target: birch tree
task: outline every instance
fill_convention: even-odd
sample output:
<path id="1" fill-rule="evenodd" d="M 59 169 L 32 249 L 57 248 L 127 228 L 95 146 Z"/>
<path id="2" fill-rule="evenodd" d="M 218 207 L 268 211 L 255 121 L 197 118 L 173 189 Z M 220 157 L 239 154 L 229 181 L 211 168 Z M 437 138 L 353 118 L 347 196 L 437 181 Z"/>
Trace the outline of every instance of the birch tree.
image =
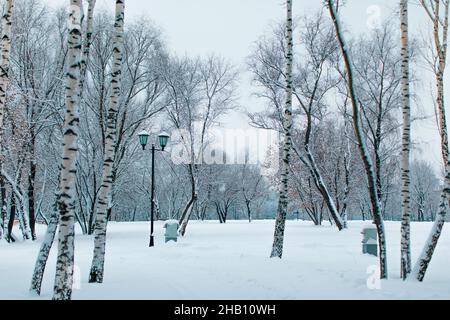
<path id="1" fill-rule="evenodd" d="M 68 68 L 66 76 L 66 110 L 63 131 L 63 147 L 59 189 L 57 203 L 59 215 L 58 251 L 53 300 L 70 300 L 72 293 L 74 262 L 74 243 L 75 205 L 76 161 L 78 150 L 78 131 L 79 117 L 78 113 L 79 103 L 79 84 L 81 57 L 81 27 L 82 5 L 81 0 L 70 0 L 70 11 L 68 24 L 69 28 L 68 47 Z"/>
<path id="2" fill-rule="evenodd" d="M 316 146 L 315 141 L 328 110 L 327 97 L 340 81 L 328 66 L 330 57 L 336 53 L 338 49 L 332 25 L 325 20 L 322 11 L 312 17 L 302 17 L 302 21 L 299 41 L 302 49 L 298 54 L 298 61 L 293 72 L 293 100 L 300 106 L 293 105 L 293 122 L 300 123 L 303 128 L 293 129 L 292 148 L 294 157 L 291 162 L 298 161 L 302 162 L 302 167 L 295 167 L 296 170 L 306 170 L 313 180 L 313 186 L 317 189 L 324 201 L 332 219 L 337 228 L 341 230 L 344 225 L 339 213 L 339 209 L 329 184 L 327 184 L 322 166 L 318 165 L 317 150 L 321 148 L 323 143 L 319 139 Z M 274 37 L 267 38 L 265 37 L 258 41 L 255 52 L 250 56 L 249 67 L 254 75 L 253 82 L 262 88 L 255 94 L 269 102 L 269 109 L 262 112 L 249 114 L 251 125 L 259 128 L 283 131 L 283 97 L 286 75 L 284 70 L 286 47 L 283 42 L 286 35 L 284 24 L 274 30 Z M 294 169 L 291 164 L 291 171 Z"/>
<path id="3" fill-rule="evenodd" d="M 401 235 L 401 277 L 405 280 L 411 271 L 411 252 L 410 229 L 411 214 L 410 195 L 410 159 L 411 137 L 411 119 L 410 96 L 410 91 L 409 84 L 410 80 L 409 71 L 409 56 L 408 17 L 408 0 L 400 0 L 400 16 L 401 40 L 402 78 L 401 82 L 402 92 L 403 130 L 402 139 L 401 169 L 402 191 L 402 212 Z"/>
<path id="4" fill-rule="evenodd" d="M 6 218 L 7 213 L 7 209 L 6 190 L 6 186 L 4 181 L 3 176 L 0 175 L 0 239 L 1 241 L 5 233 L 7 225 L 7 216 Z"/>
<path id="5" fill-rule="evenodd" d="M 95 230 L 95 223 L 96 207 L 101 184 L 104 155 L 105 136 L 107 125 L 106 115 L 108 110 L 108 95 L 111 89 L 111 74 L 110 63 L 113 52 L 113 47 L 114 31 L 111 27 L 111 20 L 115 18 L 108 14 L 101 13 L 95 18 L 94 33 L 92 37 L 92 46 L 86 72 L 89 76 L 84 86 L 83 102 L 80 111 L 83 116 L 80 120 L 80 140 L 81 147 L 78 161 L 79 169 L 77 177 L 77 193 L 79 212 L 77 217 L 83 233 L 91 235 Z"/>
<path id="6" fill-rule="evenodd" d="M 54 208 L 51 212 L 50 217 L 47 222 L 47 230 L 39 251 L 32 277 L 30 289 L 30 292 L 39 295 L 41 294 L 41 287 L 44 274 L 49 255 L 56 235 L 58 224 L 58 212 L 55 203 Z M 51 76 L 49 88 L 56 87 L 59 85 L 52 83 L 59 78 L 59 74 L 62 70 L 65 62 L 63 57 L 66 50 L 64 46 L 57 54 L 58 59 L 56 65 L 56 71 L 54 76 Z M 82 73 L 83 68 L 83 64 L 87 64 L 89 53 L 85 47 L 90 45 L 90 41 L 83 41 L 83 59 L 80 68 L 80 80 L 79 89 L 81 93 L 83 89 L 81 84 L 87 73 Z M 95 4 L 95 1 L 90 1 L 88 11 L 89 16 L 88 21 L 93 18 L 93 12 Z M 84 36 L 86 40 L 88 33 L 92 33 L 92 27 L 87 26 Z M 38 215 L 41 210 L 39 204 L 36 211 Z M 59 91 L 55 88 L 53 95 L 59 94 Z M 46 92 L 51 92 L 51 90 L 43 90 Z M 41 100 L 45 102 L 47 98 Z M 61 182 L 57 182 L 58 186 Z M 80 104 L 81 102 L 81 96 L 80 98 Z"/>
<path id="7" fill-rule="evenodd" d="M 0 169 L 2 165 L 3 127 L 5 108 L 9 78 L 9 59 L 11 47 L 11 33 L 12 19 L 14 4 L 14 0 L 7 0 L 4 14 L 2 17 L 2 24 L 0 44 L 0 116 Z M 0 233 L 0 241 L 3 235 L 3 230 L 6 229 L 6 200 L 5 202 L 6 192 L 4 185 L 3 177 L 0 177 L 1 181 L 2 199 L 1 217 L 2 223 Z"/>
<path id="8" fill-rule="evenodd" d="M 423 281 L 427 270 L 432 258 L 442 232 L 444 226 L 449 204 L 450 186 L 450 173 L 449 150 L 448 135 L 445 105 L 444 82 L 444 75 L 446 67 L 447 54 L 449 10 L 450 1 L 446 0 L 419 0 L 433 24 L 433 31 L 434 51 L 433 68 L 435 76 L 436 86 L 436 106 L 438 117 L 443 162 L 445 169 L 445 173 L 444 188 L 441 195 L 441 200 L 439 210 L 429 237 L 417 262 L 412 272 L 411 276 L 420 281 Z"/>
<path id="9" fill-rule="evenodd" d="M 380 276 L 382 280 L 388 277 L 386 243 L 384 221 L 381 213 L 380 202 L 377 192 L 377 187 L 373 163 L 371 158 L 368 152 L 363 130 L 361 125 L 360 102 L 358 98 L 354 81 L 355 80 L 353 66 L 348 46 L 344 37 L 342 28 L 339 20 L 338 11 L 335 1 L 331 0 L 327 0 L 327 5 L 335 28 L 336 34 L 343 57 L 345 65 L 347 78 L 348 89 L 353 111 L 353 124 L 360 154 L 366 172 L 372 212 L 378 235 L 380 268 Z"/>
<path id="10" fill-rule="evenodd" d="M 401 138 L 398 133 L 401 126 L 398 115 L 398 110 L 401 105 L 401 67 L 400 46 L 396 32 L 390 19 L 382 22 L 379 27 L 367 34 L 358 41 L 352 44 L 351 48 L 355 79 L 355 84 L 361 108 L 362 128 L 367 140 L 368 151 L 373 160 L 377 190 L 383 218 L 386 214 L 387 204 L 392 197 L 393 177 L 397 177 L 396 170 L 398 160 L 394 156 L 401 152 Z M 347 95 L 345 88 L 343 95 Z"/>
<path id="11" fill-rule="evenodd" d="M 116 0 L 115 19 L 115 34 L 113 46 L 113 52 L 111 88 L 110 102 L 108 112 L 107 128 L 105 138 L 102 183 L 100 189 L 97 207 L 95 230 L 95 238 L 93 258 L 89 279 L 90 283 L 103 283 L 105 251 L 106 245 L 107 217 L 113 185 L 113 168 L 116 148 L 117 118 L 121 88 L 121 79 L 123 55 L 124 33 L 124 20 L 125 0 Z"/>
<path id="12" fill-rule="evenodd" d="M 52 15 L 48 7 L 38 1 L 20 1 L 16 3 L 13 29 L 15 34 L 13 38 L 14 46 L 11 52 L 11 86 L 14 90 L 14 98 L 10 104 L 16 114 L 21 115 L 23 126 L 20 130 L 24 136 L 23 143 L 17 157 L 25 157 L 23 185 L 26 192 L 27 210 L 32 239 L 36 240 L 35 224 L 39 214 L 37 209 L 39 195 L 36 190 L 40 182 L 41 168 L 46 165 L 39 163 L 43 145 L 41 140 L 49 128 L 58 128 L 61 122 L 57 120 L 52 116 L 55 111 L 59 112 L 61 108 L 58 103 L 63 93 L 64 87 L 61 80 L 64 76 L 64 63 L 67 45 L 59 46 L 59 38 L 61 33 L 66 38 L 66 27 L 62 30 L 60 20 L 66 22 L 67 17 L 62 18 L 60 11 Z M 57 108 L 53 107 L 58 104 Z"/>
<path id="13" fill-rule="evenodd" d="M 335 202 L 324 181 L 323 176 L 317 164 L 312 151 L 314 147 L 312 140 L 315 119 L 321 120 L 324 110 L 324 104 L 323 100 L 328 92 L 334 88 L 339 81 L 327 72 L 326 65 L 331 56 L 337 51 L 335 40 L 332 36 L 332 29 L 325 29 L 322 34 L 319 29 L 323 28 L 321 15 L 314 21 L 308 21 L 306 29 L 313 34 L 308 36 L 304 44 L 311 60 L 305 68 L 306 78 L 300 78 L 301 83 L 296 84 L 294 94 L 306 117 L 306 129 L 304 135 L 304 152 L 300 153 L 296 145 L 294 147 L 295 153 L 306 166 L 309 170 L 316 186 L 327 206 L 329 214 L 339 230 L 343 229 L 344 225 Z M 313 83 L 312 88 L 308 83 Z M 308 74 L 312 75 L 310 79 Z"/>
<path id="14" fill-rule="evenodd" d="M 14 0 L 7 0 L 5 12 L 2 18 L 2 26 L 0 44 L 0 87 L 0 149 L 3 143 L 2 136 L 2 132 L 4 117 L 5 106 L 6 102 L 7 92 L 9 81 L 9 70 L 10 62 L 11 40 L 12 36 L 11 34 L 14 3 Z"/>
<path id="15" fill-rule="evenodd" d="M 58 214 L 55 209 L 49 221 L 45 237 L 41 245 L 39 253 L 36 261 L 35 266 L 33 273 L 31 282 L 30 291 L 31 292 L 39 296 L 41 293 L 42 282 L 46 266 L 48 259 L 54 240 L 57 231 L 58 223 Z"/>
<path id="16" fill-rule="evenodd" d="M 94 9 L 96 4 L 96 0 L 88 0 L 88 5 L 87 20 L 85 30 L 85 35 L 83 41 L 83 51 L 82 55 L 80 71 L 80 75 L 81 75 L 79 84 L 80 96 L 82 98 L 87 69 L 88 60 L 90 56 L 90 52 L 92 43 L 92 39 L 94 23 Z"/>
<path id="17" fill-rule="evenodd" d="M 293 28 L 292 5 L 292 0 L 287 0 L 286 43 L 286 98 L 283 122 L 284 134 L 281 168 L 281 181 L 277 216 L 275 226 L 274 238 L 271 255 L 271 258 L 282 258 L 283 250 L 285 227 L 288 205 L 289 164 L 291 155 L 292 143 L 291 133 L 293 124 L 292 115 L 293 80 Z"/>

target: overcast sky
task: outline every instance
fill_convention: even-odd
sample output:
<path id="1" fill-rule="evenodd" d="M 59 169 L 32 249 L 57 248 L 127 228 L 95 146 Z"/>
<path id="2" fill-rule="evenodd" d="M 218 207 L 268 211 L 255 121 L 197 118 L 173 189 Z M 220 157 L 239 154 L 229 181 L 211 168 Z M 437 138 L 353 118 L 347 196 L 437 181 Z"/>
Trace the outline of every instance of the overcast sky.
<path id="1" fill-rule="evenodd" d="M 164 32 L 169 47 L 172 52 L 179 54 L 195 55 L 218 54 L 230 60 L 241 68 L 245 69 L 245 59 L 249 54 L 253 43 L 268 29 L 271 24 L 284 18 L 285 13 L 283 0 L 126 0 L 126 20 L 132 19 L 138 16 L 146 16 L 152 19 Z M 346 6 L 342 13 L 342 21 L 353 34 L 367 32 L 377 19 L 383 19 L 397 11 L 398 1 L 388 0 L 347 0 Z M 432 116 L 428 121 L 419 121 L 414 126 L 414 140 L 418 143 L 414 156 L 427 159 L 438 171 L 441 167 L 439 138 L 434 120 Z M 239 92 L 240 104 L 254 110 L 262 109 L 263 102 L 252 97 L 248 75 L 243 74 Z M 412 25 L 412 36 L 419 36 L 430 26 L 422 8 L 412 5 L 410 15 L 410 21 Z M 429 116 L 433 115 L 432 103 L 430 92 L 432 78 L 423 71 L 421 75 L 423 91 L 421 95 L 421 113 L 426 112 Z M 323 0 L 294 0 L 294 13 L 298 16 L 311 13 L 320 8 Z M 228 127 L 247 127 L 247 120 L 245 115 L 239 113 L 228 117 L 224 125 Z M 112 12 L 114 5 L 114 0 L 97 0 L 98 8 L 106 8 Z M 60 6 L 65 4 L 66 0 L 43 0 L 54 6 Z M 447 92 L 449 92 L 449 78 L 447 72 Z"/>

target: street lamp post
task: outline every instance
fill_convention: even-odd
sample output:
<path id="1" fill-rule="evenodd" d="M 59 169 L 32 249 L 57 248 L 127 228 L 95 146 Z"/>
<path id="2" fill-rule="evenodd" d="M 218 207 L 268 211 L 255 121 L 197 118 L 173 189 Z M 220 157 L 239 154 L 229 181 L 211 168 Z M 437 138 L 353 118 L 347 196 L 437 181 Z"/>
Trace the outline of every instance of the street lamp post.
<path id="1" fill-rule="evenodd" d="M 161 149 L 157 149 L 153 142 L 151 151 L 152 155 L 151 170 L 151 213 L 150 217 L 151 219 L 150 242 L 149 247 L 154 247 L 154 193 L 155 187 L 154 183 L 155 163 L 155 155 L 156 151 L 164 151 L 169 139 L 169 135 L 165 133 L 161 133 L 158 137 Z M 148 139 L 150 135 L 147 131 L 142 131 L 139 135 L 139 141 L 144 151 L 148 143 Z"/>

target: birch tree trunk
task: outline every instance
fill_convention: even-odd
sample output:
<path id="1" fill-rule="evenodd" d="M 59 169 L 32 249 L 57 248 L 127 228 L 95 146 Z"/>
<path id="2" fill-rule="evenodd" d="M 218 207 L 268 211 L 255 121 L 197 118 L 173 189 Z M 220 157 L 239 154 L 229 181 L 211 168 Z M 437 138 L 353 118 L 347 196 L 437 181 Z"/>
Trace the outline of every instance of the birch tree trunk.
<path id="1" fill-rule="evenodd" d="M 106 241 L 107 223 L 107 216 L 113 185 L 113 169 L 115 153 L 117 118 L 120 96 L 121 73 L 123 56 L 124 14 L 125 5 L 123 0 L 116 0 L 115 23 L 115 37 L 113 47 L 112 85 L 105 140 L 105 147 L 102 177 L 102 183 L 99 195 L 95 227 L 95 240 L 93 258 L 89 279 L 89 283 L 103 283 L 104 267 Z"/>
<path id="2" fill-rule="evenodd" d="M 436 72 L 437 105 L 439 120 L 442 155 L 445 167 L 445 175 L 444 188 L 441 195 L 441 203 L 432 230 L 420 256 L 412 272 L 412 276 L 419 281 L 423 281 L 427 270 L 442 232 L 444 226 L 449 204 L 450 186 L 450 171 L 449 154 L 448 135 L 444 97 L 444 74 L 446 66 L 447 50 L 449 9 L 450 1 L 434 0 L 434 3 L 430 1 L 431 8 L 426 4 L 425 0 L 421 0 L 420 2 L 433 22 L 434 28 L 433 32 L 438 64 Z M 441 1 L 444 5 L 444 15 L 443 20 L 441 17 Z M 442 34 L 440 32 L 442 26 Z"/>
<path id="3" fill-rule="evenodd" d="M 68 47 L 68 70 L 66 76 L 66 111 L 63 132 L 63 141 L 62 164 L 60 172 L 60 182 L 59 191 L 57 197 L 57 206 L 59 213 L 58 254 L 57 261 L 53 300 L 70 300 L 72 294 L 74 259 L 74 239 L 76 179 L 76 160 L 78 152 L 78 137 L 79 117 L 78 113 L 79 105 L 79 84 L 81 52 L 81 28 L 82 0 L 70 0 L 69 28 Z"/>
<path id="4" fill-rule="evenodd" d="M 0 173 L 0 199 L 1 197 L 0 206 L 0 219 L 2 223 L 1 222 L 0 229 L 0 241 L 4 236 L 6 239 L 7 221 L 7 203 L 6 198 L 7 196 L 6 191 L 6 187 L 4 179 L 2 175 Z M 1 167 L 1 162 L 0 165 Z"/>
<path id="5" fill-rule="evenodd" d="M 84 85 L 87 71 L 87 66 L 90 54 L 90 50 L 92 43 L 93 26 L 94 20 L 94 9 L 96 4 L 96 0 L 88 0 L 88 10 L 86 28 L 85 33 L 85 37 L 83 43 L 83 52 L 81 61 L 80 72 L 81 76 L 80 77 L 79 87 L 80 93 L 81 100 L 83 96 Z"/>
<path id="6" fill-rule="evenodd" d="M 273 245 L 271 254 L 271 258 L 277 257 L 282 259 L 285 227 L 288 205 L 288 193 L 289 167 L 292 144 L 291 135 L 293 122 L 292 117 L 293 78 L 293 30 L 292 7 L 292 0 L 287 0 L 287 12 L 286 35 L 286 46 L 287 50 L 286 59 L 286 99 L 284 115 L 284 129 L 285 133 L 282 157 L 281 170 L 281 182 L 277 216 L 276 220 Z"/>
<path id="7" fill-rule="evenodd" d="M 403 128 L 402 141 L 401 168 L 402 190 L 402 211 L 401 234 L 401 277 L 405 280 L 411 271 L 411 254 L 410 225 L 411 221 L 410 172 L 410 156 L 411 134 L 411 119 L 410 96 L 410 90 L 409 83 L 410 79 L 409 72 L 409 57 L 408 16 L 408 0 L 400 0 L 401 32 L 401 58 L 402 78 L 401 82 L 402 90 Z"/>
<path id="8" fill-rule="evenodd" d="M 6 98 L 7 89 L 9 84 L 9 69 L 10 61 L 11 39 L 11 35 L 12 19 L 14 4 L 14 0 L 7 0 L 6 5 L 5 12 L 2 18 L 2 29 L 0 43 L 1 43 L 0 62 L 0 153 L 1 151 L 1 147 L 3 143 L 3 127 Z"/>
<path id="9" fill-rule="evenodd" d="M 374 222 L 377 228 L 379 246 L 380 274 L 381 279 L 385 279 L 388 277 L 386 243 L 384 221 L 381 213 L 380 200 L 377 191 L 377 183 L 372 160 L 368 152 L 361 123 L 360 105 L 354 83 L 353 66 L 346 42 L 343 36 L 335 2 L 332 0 L 327 1 L 329 11 L 336 31 L 336 34 L 343 57 L 347 73 L 348 88 L 353 110 L 353 124 L 361 157 L 364 165 L 368 181 L 368 186 Z"/>
<path id="10" fill-rule="evenodd" d="M 350 196 L 351 189 L 350 185 L 351 165 L 351 161 L 352 155 L 348 128 L 347 113 L 347 100 L 345 104 L 344 121 L 344 131 L 346 139 L 346 142 L 344 154 L 345 181 L 344 200 L 342 212 L 342 218 L 344 225 L 344 229 L 348 228 L 348 209 L 349 205 L 348 204 Z"/>
<path id="11" fill-rule="evenodd" d="M 3 128 L 6 98 L 7 89 L 9 84 L 9 61 L 11 46 L 11 33 L 12 19 L 14 4 L 14 0 L 7 0 L 6 5 L 5 12 L 2 18 L 2 29 L 0 43 L 0 119 L 0 170 L 2 166 L 3 142 Z M 0 208 L 3 222 L 2 226 L 2 230 L 0 230 L 0 239 L 1 239 L 6 229 L 7 222 L 6 221 L 6 207 L 4 208 L 6 204 L 6 193 L 4 189 L 4 183 L 2 177 L 2 208 Z"/>
<path id="12" fill-rule="evenodd" d="M 29 162 L 29 166 L 28 185 L 27 191 L 29 218 L 30 230 L 31 234 L 31 238 L 34 242 L 37 238 L 36 235 L 35 226 L 36 222 L 35 203 L 35 190 L 34 192 L 37 169 L 37 166 L 35 156 L 35 142 L 33 138 L 29 145 L 30 151 L 29 151 L 32 156 Z"/>
<path id="13" fill-rule="evenodd" d="M 31 282 L 30 292 L 40 296 L 41 293 L 41 287 L 44 274 L 49 255 L 52 248 L 58 225 L 58 220 L 59 216 L 58 214 L 57 207 L 58 203 L 56 202 L 54 205 L 54 210 L 51 216 L 49 221 L 46 220 L 47 226 L 46 234 L 44 239 L 41 245 L 36 262 Z M 40 211 L 40 203 L 38 206 L 38 214 Z M 46 189 L 44 185 L 42 190 Z M 61 183 L 58 181 L 58 185 Z"/>
<path id="14" fill-rule="evenodd" d="M 309 143 L 305 145 L 305 151 L 307 159 L 306 163 L 313 177 L 315 185 L 321 194 L 327 207 L 329 211 L 329 215 L 336 225 L 339 231 L 340 231 L 346 228 L 337 208 L 335 202 L 332 197 L 323 179 L 318 167 L 312 154 L 309 149 Z"/>
<path id="15" fill-rule="evenodd" d="M 58 225 L 58 213 L 56 209 L 47 223 L 47 229 L 45 237 L 40 249 L 35 265 L 30 288 L 30 291 L 38 295 L 41 293 L 41 286 L 46 266 L 51 249 L 52 248 Z M 88 56 L 89 58 L 89 51 L 92 41 L 93 15 L 96 0 L 89 0 L 88 16 L 88 20 L 86 29 L 84 49 L 80 67 L 80 79 L 79 86 L 80 104 L 82 93 L 84 80 L 86 75 Z M 39 205 L 38 210 L 37 214 L 39 214 Z M 81 16 L 80 18 L 80 24 L 81 22 Z"/>
<path id="16" fill-rule="evenodd" d="M 16 241 L 12 233 L 13 228 L 16 215 L 16 202 L 14 194 L 11 194 L 10 199 L 10 207 L 9 211 L 10 211 L 8 224 L 7 231 L 7 241 L 10 242 L 14 242 Z"/>
<path id="17" fill-rule="evenodd" d="M 198 174 L 197 170 L 197 166 L 195 165 L 194 158 L 192 158 L 193 163 L 189 165 L 189 171 L 191 179 L 191 198 L 185 207 L 181 216 L 179 223 L 180 226 L 178 231 L 181 236 L 185 236 L 187 226 L 190 220 L 195 204 L 197 200 L 197 174 Z"/>
<path id="18" fill-rule="evenodd" d="M 46 233 L 45 238 L 42 244 L 36 261 L 31 283 L 30 291 L 35 294 L 40 295 L 41 291 L 41 287 L 46 265 L 50 251 L 52 247 L 56 233 L 58 224 L 58 215 L 57 211 L 54 211 L 48 225 Z"/>

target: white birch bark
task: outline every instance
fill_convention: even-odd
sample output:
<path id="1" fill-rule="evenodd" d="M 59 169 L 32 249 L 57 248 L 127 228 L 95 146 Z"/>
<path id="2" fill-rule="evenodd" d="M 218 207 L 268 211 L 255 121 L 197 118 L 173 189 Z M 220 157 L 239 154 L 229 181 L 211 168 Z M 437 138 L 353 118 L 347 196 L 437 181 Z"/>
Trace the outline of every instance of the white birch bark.
<path id="1" fill-rule="evenodd" d="M 58 225 L 58 214 L 55 210 L 52 215 L 49 222 L 44 240 L 41 245 L 37 260 L 36 261 L 31 283 L 30 290 L 33 294 L 40 295 L 41 291 L 41 287 L 46 265 L 50 251 L 52 247 L 56 233 Z"/>
<path id="2" fill-rule="evenodd" d="M 5 12 L 2 18 L 2 29 L 0 43 L 1 47 L 0 51 L 0 153 L 1 151 L 1 147 L 3 143 L 3 129 L 4 115 L 6 100 L 6 96 L 9 83 L 10 49 L 11 51 L 11 34 L 12 20 L 14 4 L 14 0 L 7 0 L 6 5 Z"/>
<path id="3" fill-rule="evenodd" d="M 277 257 L 282 259 L 283 250 L 285 227 L 288 205 L 288 193 L 289 171 L 289 167 L 292 145 L 292 140 L 291 135 L 293 122 L 292 115 L 293 81 L 293 29 L 292 6 L 292 0 L 287 0 L 287 12 L 286 35 L 286 46 L 287 50 L 286 57 L 286 99 L 284 115 L 284 140 L 282 156 L 281 171 L 281 182 L 277 216 L 275 226 L 274 238 L 271 255 L 272 258 Z"/>
<path id="4" fill-rule="evenodd" d="M 115 35 L 113 47 L 113 59 L 110 103 L 108 113 L 107 127 L 105 139 L 105 147 L 102 175 L 102 184 L 100 190 L 97 209 L 95 228 L 95 240 L 93 258 L 89 279 L 90 283 L 103 283 L 106 242 L 107 222 L 107 214 L 113 185 L 113 169 L 115 153 L 117 118 L 120 96 L 121 74 L 123 55 L 124 18 L 125 0 L 116 0 L 115 23 Z"/>
<path id="5" fill-rule="evenodd" d="M 6 5 L 5 12 L 2 18 L 2 29 L 0 43 L 0 170 L 2 166 L 1 156 L 3 152 L 2 150 L 3 142 L 3 128 L 4 118 L 6 99 L 6 95 L 9 83 L 9 61 L 11 46 L 11 33 L 12 19 L 14 4 L 14 0 L 7 0 Z M 2 230 L 0 230 L 0 239 L 2 238 L 7 225 L 6 218 L 6 208 L 0 208 L 3 220 Z M 3 204 L 6 205 L 6 200 L 3 198 Z"/>
<path id="6" fill-rule="evenodd" d="M 421 0 L 420 2 L 433 22 L 434 28 L 433 34 L 437 56 L 438 66 L 435 74 L 436 78 L 437 102 L 437 106 L 439 118 L 439 124 L 443 162 L 445 166 L 445 173 L 444 188 L 441 195 L 441 204 L 432 229 L 428 239 L 418 260 L 412 272 L 411 276 L 419 281 L 423 281 L 428 268 L 441 235 L 445 222 L 449 204 L 450 186 L 450 170 L 449 155 L 448 134 L 446 118 L 444 87 L 444 74 L 446 66 L 448 33 L 449 5 L 449 0 L 430 0 L 430 7 L 425 0 Z M 441 4 L 444 8 L 444 18 L 441 17 Z"/>
<path id="7" fill-rule="evenodd" d="M 323 179 L 319 169 L 313 156 L 309 149 L 309 145 L 306 145 L 305 150 L 307 158 L 307 165 L 311 172 L 315 182 L 317 188 L 321 194 L 326 204 L 329 211 L 330 218 L 334 221 L 339 231 L 344 230 L 344 223 L 337 209 L 335 202 L 332 197 Z"/>
<path id="8" fill-rule="evenodd" d="M 20 210 L 18 210 L 17 214 L 17 218 L 19 222 L 19 228 L 22 234 L 23 239 L 25 240 L 29 240 L 30 238 L 27 232 L 27 226 L 24 213 Z M 16 202 L 21 202 L 16 199 Z"/>
<path id="9" fill-rule="evenodd" d="M 4 169 L 0 169 L 2 175 L 10 185 L 12 193 L 15 195 L 16 203 L 17 208 L 18 208 L 16 217 L 19 221 L 19 226 L 25 240 L 31 239 L 31 233 L 30 226 L 28 218 L 28 211 L 29 213 L 27 195 L 21 187 L 20 182 L 19 184 L 20 178 L 20 174 L 13 179 Z"/>
<path id="10" fill-rule="evenodd" d="M 351 190 L 350 189 L 350 183 L 351 157 L 352 155 L 349 134 L 348 130 L 347 111 L 347 105 L 345 105 L 344 120 L 344 131 L 346 139 L 346 144 L 344 154 L 345 178 L 344 202 L 342 215 L 342 219 L 344 224 L 344 229 L 348 229 L 348 204 Z"/>
<path id="11" fill-rule="evenodd" d="M 46 234 L 37 257 L 30 287 L 30 292 L 40 296 L 41 290 L 41 286 L 46 266 L 51 249 L 52 248 L 58 225 L 58 213 L 56 210 L 51 216 L 49 221 L 43 216 L 42 216 L 46 221 L 47 227 Z M 96 0 L 90 0 L 88 10 L 88 20 L 85 34 L 85 38 L 83 51 L 83 55 L 81 60 L 79 89 L 80 101 L 82 96 L 83 84 L 85 79 L 87 67 L 87 63 L 90 51 L 89 51 L 92 41 L 93 16 Z M 40 214 L 40 205 L 39 203 L 37 213 Z M 45 180 L 42 189 L 43 191 L 45 188 Z"/>
<path id="12" fill-rule="evenodd" d="M 68 24 L 69 28 L 68 47 L 68 68 L 66 76 L 66 110 L 63 131 L 63 141 L 62 164 L 60 172 L 60 184 L 58 194 L 57 207 L 59 215 L 58 252 L 53 300 L 70 300 L 72 294 L 74 259 L 74 239 L 75 209 L 76 160 L 78 152 L 78 135 L 79 117 L 78 113 L 79 105 L 79 84 L 81 52 L 81 28 L 82 0 L 70 0 L 70 11 Z"/>
<path id="13" fill-rule="evenodd" d="M 181 224 L 178 231 L 181 236 L 183 236 L 185 235 L 187 226 L 193 211 L 196 199 L 196 196 L 188 203 L 183 212 L 183 219 L 181 220 Z"/>
<path id="14" fill-rule="evenodd" d="M 336 34 L 343 57 L 347 73 L 348 88 L 353 110 L 353 124 L 362 161 L 363 161 L 368 181 L 368 186 L 374 222 L 377 228 L 379 249 L 380 271 L 380 278 L 385 280 L 388 276 L 386 243 L 384 221 L 381 212 L 380 201 L 377 192 L 377 186 L 373 163 L 368 151 L 361 122 L 360 105 L 357 95 L 356 88 L 354 82 L 353 66 L 346 42 L 343 36 L 335 1 L 329 0 L 327 2 L 329 11 L 336 31 Z"/>
<path id="15" fill-rule="evenodd" d="M 81 74 L 79 88 L 80 94 L 81 100 L 83 96 L 84 85 L 86 76 L 88 62 L 90 54 L 90 50 L 92 43 L 92 39 L 94 19 L 94 9 L 96 4 L 96 0 L 88 0 L 88 10 L 86 26 L 85 35 L 83 42 L 83 52 L 81 61 L 80 74 Z"/>
<path id="16" fill-rule="evenodd" d="M 408 0 L 400 0 L 401 39 L 401 57 L 402 81 L 401 79 L 402 95 L 403 125 L 401 163 L 401 171 L 402 189 L 401 193 L 402 199 L 401 243 L 401 277 L 405 280 L 411 271 L 411 251 L 410 228 L 411 217 L 410 176 L 411 121 L 410 93 L 409 80 L 410 82 L 409 69 L 409 51 L 408 20 Z"/>
<path id="17" fill-rule="evenodd" d="M 6 187 L 5 182 L 0 172 L 0 195 L 1 199 L 0 206 L 0 219 L 2 223 L 1 222 L 0 229 L 0 241 L 1 239 L 2 241 L 4 234 L 6 239 L 7 223 L 7 216 L 6 212 L 7 208 L 6 193 Z M 1 167 L 1 162 L 0 165 Z"/>

